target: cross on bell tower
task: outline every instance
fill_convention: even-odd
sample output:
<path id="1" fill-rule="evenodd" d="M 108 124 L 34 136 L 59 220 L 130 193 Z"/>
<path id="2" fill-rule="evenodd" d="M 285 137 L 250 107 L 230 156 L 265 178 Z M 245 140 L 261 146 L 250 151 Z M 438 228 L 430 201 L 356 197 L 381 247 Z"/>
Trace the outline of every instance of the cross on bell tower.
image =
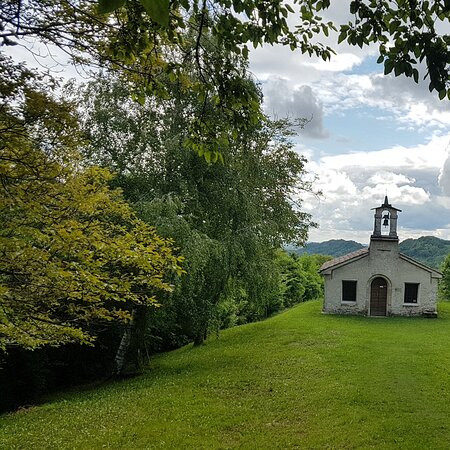
<path id="1" fill-rule="evenodd" d="M 375 210 L 374 221 L 374 229 L 370 240 L 383 240 L 398 241 L 397 230 L 397 224 L 398 212 L 401 212 L 401 210 L 394 207 L 388 202 L 388 198 L 389 197 L 385 196 L 384 202 L 381 206 L 371 209 Z"/>

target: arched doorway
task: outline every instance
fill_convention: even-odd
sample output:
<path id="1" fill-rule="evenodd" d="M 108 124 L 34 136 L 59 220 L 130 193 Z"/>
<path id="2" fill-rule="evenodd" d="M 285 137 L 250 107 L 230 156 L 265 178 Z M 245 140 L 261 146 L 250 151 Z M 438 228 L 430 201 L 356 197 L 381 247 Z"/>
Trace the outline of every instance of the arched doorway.
<path id="1" fill-rule="evenodd" d="M 386 279 L 380 277 L 376 277 L 371 283 L 370 306 L 370 316 L 386 316 L 387 312 L 387 288 L 388 288 Z"/>

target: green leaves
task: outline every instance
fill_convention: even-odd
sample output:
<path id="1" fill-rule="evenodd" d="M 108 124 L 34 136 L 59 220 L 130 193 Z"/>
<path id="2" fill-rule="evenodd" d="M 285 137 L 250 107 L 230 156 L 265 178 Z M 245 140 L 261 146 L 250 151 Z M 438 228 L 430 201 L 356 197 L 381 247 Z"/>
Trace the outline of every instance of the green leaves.
<path id="1" fill-rule="evenodd" d="M 114 85 L 102 83 L 85 93 L 83 107 L 93 119 L 84 125 L 95 148 L 94 159 L 107 161 L 113 167 L 120 167 L 121 161 L 127 161 L 119 177 L 125 195 L 139 202 L 139 211 L 154 211 L 140 217 L 156 225 L 160 234 L 174 237 L 177 246 L 186 258 L 183 266 L 188 274 L 178 282 L 169 300 L 156 314 L 167 314 L 167 321 L 173 320 L 170 307 L 176 308 L 190 330 L 179 332 L 185 335 L 202 327 L 206 331 L 211 325 L 207 318 L 215 317 L 217 299 L 229 299 L 225 284 L 233 279 L 250 288 L 244 302 L 254 318 L 259 305 L 265 304 L 261 314 L 267 314 L 267 300 L 279 301 L 278 290 L 274 296 L 269 289 L 273 280 L 271 257 L 272 248 L 284 241 L 305 240 L 310 217 L 302 213 L 289 199 L 298 189 L 307 190 L 309 185 L 302 182 L 304 171 L 303 159 L 293 150 L 289 137 L 295 124 L 288 121 L 271 122 L 259 115 L 258 86 L 244 74 L 240 77 L 235 76 L 224 88 L 225 94 L 216 90 L 204 91 L 201 84 L 195 85 L 195 93 L 186 93 L 167 80 L 171 102 L 149 98 L 144 107 L 128 102 L 123 82 Z M 168 215 L 167 199 L 183 198 L 181 205 Z M 202 120 L 194 122 L 190 111 L 203 111 Z M 200 159 L 179 144 L 183 138 L 186 144 Z M 250 125 L 249 109 L 256 121 Z M 222 101 L 233 107 L 222 108 Z M 230 109 L 241 115 L 230 116 Z M 143 153 L 135 153 L 136 149 L 146 149 Z M 146 156 L 149 163 L 140 163 Z M 111 163 L 111 157 L 119 164 Z"/>
<path id="2" fill-rule="evenodd" d="M 16 71 L 9 72 L 11 80 L 19 86 L 16 90 L 4 91 L 5 106 L 0 112 L 0 126 L 4 131 L 0 137 L 0 161 L 15 161 L 1 165 L 2 183 L 0 187 L 0 244 L 2 251 L 0 262 L 0 310 L 8 313 L 0 319 L 0 348 L 10 344 L 32 349 L 44 345 L 58 346 L 69 343 L 92 344 L 95 338 L 93 332 L 95 323 L 128 320 L 130 305 L 155 305 L 155 293 L 172 290 L 165 277 L 179 272 L 181 259 L 173 255 L 171 242 L 159 237 L 153 228 L 138 220 L 131 208 L 124 200 L 120 192 L 109 187 L 113 177 L 108 170 L 82 163 L 78 150 L 86 144 L 78 127 L 78 120 L 73 111 L 73 105 L 56 101 L 42 90 L 38 83 L 22 76 L 23 67 L 17 66 Z M 0 73 L 4 73 L 11 62 L 0 57 Z M 29 135 L 30 128 L 39 137 Z"/>
<path id="3" fill-rule="evenodd" d="M 169 20 L 170 4 L 169 0 L 140 0 L 140 2 L 152 20 L 156 23 L 165 28 L 167 28 L 169 24 Z M 98 0 L 98 10 L 100 14 L 105 14 L 110 13 L 122 7 L 126 4 L 126 0 Z"/>
<path id="4" fill-rule="evenodd" d="M 359 4 L 361 2 L 357 1 L 351 1 L 350 6 L 350 13 L 352 14 L 356 14 L 358 10 Z"/>
<path id="5" fill-rule="evenodd" d="M 440 285 L 440 292 L 443 298 L 441 299 L 445 300 L 450 301 L 450 253 L 446 258 L 442 264 L 441 269 L 441 271 L 443 275 Z"/>
<path id="6" fill-rule="evenodd" d="M 394 68 L 394 61 L 390 59 L 387 59 L 384 64 L 384 74 L 387 75 L 392 72 L 392 71 Z"/>
<path id="7" fill-rule="evenodd" d="M 412 77 L 417 84 L 419 80 L 419 74 L 415 66 L 424 60 L 427 66 L 426 77 L 430 79 L 429 86 L 430 92 L 436 91 L 442 101 L 450 91 L 450 79 L 448 67 L 448 48 L 450 44 L 449 36 L 444 34 L 439 35 L 436 31 L 442 23 L 448 21 L 448 6 L 442 2 L 412 1 L 403 0 L 396 2 L 364 0 L 353 0 L 350 5 L 350 11 L 355 14 L 354 20 L 347 25 L 341 26 L 341 33 L 338 39 L 338 44 L 346 39 L 349 44 L 362 46 L 372 42 L 380 42 L 380 56 L 377 62 L 384 63 L 384 71 L 386 75 L 394 72 L 394 76 L 401 76 Z"/>
<path id="8" fill-rule="evenodd" d="M 99 0 L 98 6 L 98 10 L 100 14 L 104 14 L 109 13 L 125 5 L 126 1 L 127 0 Z"/>
<path id="9" fill-rule="evenodd" d="M 152 20 L 157 23 L 166 28 L 168 27 L 169 23 L 169 0 L 140 0 L 142 4 L 146 10 Z"/>
<path id="10" fill-rule="evenodd" d="M 346 31 L 342 31 L 339 35 L 338 40 L 338 44 L 339 44 L 345 40 L 347 36 L 347 32 Z"/>

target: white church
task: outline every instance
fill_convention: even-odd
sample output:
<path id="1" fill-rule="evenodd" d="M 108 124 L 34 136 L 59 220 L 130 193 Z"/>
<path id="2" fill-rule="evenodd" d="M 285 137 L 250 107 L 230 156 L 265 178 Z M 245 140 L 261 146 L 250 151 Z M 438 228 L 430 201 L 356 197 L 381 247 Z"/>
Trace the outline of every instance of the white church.
<path id="1" fill-rule="evenodd" d="M 400 210 L 389 204 L 387 195 L 381 207 L 373 208 L 375 212 L 374 230 L 370 238 L 369 248 L 362 249 L 324 263 L 320 269 L 325 281 L 324 313 L 381 316 L 397 315 L 402 316 L 420 316 L 436 317 L 436 309 L 438 281 L 443 276 L 440 272 L 399 252 L 399 240 L 397 234 L 397 220 Z"/>

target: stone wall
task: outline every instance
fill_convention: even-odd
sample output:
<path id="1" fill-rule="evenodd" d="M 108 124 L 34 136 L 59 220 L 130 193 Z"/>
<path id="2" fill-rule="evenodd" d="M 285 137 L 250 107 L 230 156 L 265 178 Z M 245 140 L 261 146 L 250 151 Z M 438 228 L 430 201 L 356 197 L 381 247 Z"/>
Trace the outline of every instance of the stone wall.
<path id="1" fill-rule="evenodd" d="M 325 291 L 324 312 L 328 313 L 351 314 L 369 315 L 370 303 L 370 293 L 372 280 L 379 276 L 387 279 L 387 315 L 399 315 L 406 316 L 419 315 L 428 310 L 436 311 L 436 304 L 438 281 L 438 274 L 427 270 L 412 263 L 402 258 L 398 251 L 398 241 L 372 240 L 367 256 L 336 268 L 331 268 L 324 271 L 325 283 Z M 342 302 L 342 280 L 357 280 L 356 302 Z M 418 304 L 404 304 L 404 283 L 419 283 Z"/>

